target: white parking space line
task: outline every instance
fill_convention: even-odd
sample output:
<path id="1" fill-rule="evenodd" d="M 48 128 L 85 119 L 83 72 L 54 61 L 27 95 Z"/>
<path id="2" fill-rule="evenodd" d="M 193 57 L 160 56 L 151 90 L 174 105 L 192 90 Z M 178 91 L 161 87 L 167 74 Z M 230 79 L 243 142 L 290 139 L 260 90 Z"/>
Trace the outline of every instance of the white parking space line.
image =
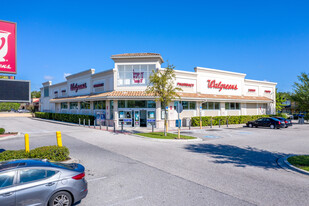
<path id="1" fill-rule="evenodd" d="M 106 179 L 108 177 L 100 177 L 98 178 L 90 179 L 88 180 L 87 178 L 87 182 L 91 182 L 99 180 Z"/>
<path id="2" fill-rule="evenodd" d="M 126 200 L 120 201 L 116 203 L 110 204 L 107 206 L 111 206 L 120 205 L 134 201 L 139 199 L 143 199 L 143 196 L 139 196 Z"/>

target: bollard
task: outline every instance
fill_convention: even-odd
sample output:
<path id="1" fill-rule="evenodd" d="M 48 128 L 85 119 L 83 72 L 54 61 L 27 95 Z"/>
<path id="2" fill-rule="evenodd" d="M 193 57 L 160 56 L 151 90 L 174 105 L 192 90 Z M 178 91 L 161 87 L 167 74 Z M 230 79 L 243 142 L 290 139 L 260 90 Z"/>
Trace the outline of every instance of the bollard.
<path id="1" fill-rule="evenodd" d="M 59 131 L 56 132 L 57 143 L 58 147 L 62 147 L 62 143 L 61 132 Z"/>
<path id="2" fill-rule="evenodd" d="M 90 119 L 88 119 L 88 126 L 90 129 Z"/>
<path id="3" fill-rule="evenodd" d="M 189 120 L 189 131 L 191 128 L 191 120 Z"/>
<path id="4" fill-rule="evenodd" d="M 79 125 L 80 127 L 81 120 L 79 117 Z"/>
<path id="5" fill-rule="evenodd" d="M 152 134 L 154 131 L 154 124 L 152 124 Z"/>
<path id="6" fill-rule="evenodd" d="M 219 129 L 221 125 L 221 119 L 219 119 Z"/>
<path id="7" fill-rule="evenodd" d="M 228 118 L 227 120 L 227 128 L 228 126 Z"/>
<path id="8" fill-rule="evenodd" d="M 212 118 L 211 120 L 211 124 L 210 128 L 212 128 Z"/>
<path id="9" fill-rule="evenodd" d="M 121 131 L 123 134 L 123 128 L 124 122 L 121 122 Z"/>
<path id="10" fill-rule="evenodd" d="M 105 123 L 106 121 L 106 131 L 108 131 L 108 121 L 106 119 Z"/>
<path id="11" fill-rule="evenodd" d="M 27 153 L 30 152 L 29 145 L 29 134 L 25 134 L 24 136 L 25 142 L 25 150 Z"/>
<path id="12" fill-rule="evenodd" d="M 94 119 L 94 129 L 96 129 L 96 123 Z"/>
<path id="13" fill-rule="evenodd" d="M 85 119 L 83 119 L 83 124 L 85 128 Z"/>
<path id="14" fill-rule="evenodd" d="M 114 134 L 116 132 L 115 123 L 116 122 L 113 123 L 114 129 Z"/>
<path id="15" fill-rule="evenodd" d="M 100 129 L 101 131 L 102 124 L 100 120 Z"/>

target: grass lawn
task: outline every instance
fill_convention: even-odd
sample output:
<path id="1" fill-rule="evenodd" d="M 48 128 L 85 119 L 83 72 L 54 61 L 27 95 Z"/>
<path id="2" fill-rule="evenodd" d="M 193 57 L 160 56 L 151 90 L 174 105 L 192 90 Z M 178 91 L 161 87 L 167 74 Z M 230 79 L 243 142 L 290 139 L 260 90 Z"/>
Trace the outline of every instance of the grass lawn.
<path id="1" fill-rule="evenodd" d="M 293 156 L 288 158 L 288 162 L 292 164 L 292 165 L 304 170 L 309 171 L 309 155 L 300 155 L 298 156 Z"/>
<path id="2" fill-rule="evenodd" d="M 177 134 L 167 133 L 167 136 L 164 136 L 164 132 L 155 132 L 153 133 L 136 133 L 136 135 L 138 135 L 151 138 L 164 139 L 177 139 L 178 135 Z M 197 139 L 194 137 L 190 136 L 180 135 L 180 138 L 183 139 Z"/>

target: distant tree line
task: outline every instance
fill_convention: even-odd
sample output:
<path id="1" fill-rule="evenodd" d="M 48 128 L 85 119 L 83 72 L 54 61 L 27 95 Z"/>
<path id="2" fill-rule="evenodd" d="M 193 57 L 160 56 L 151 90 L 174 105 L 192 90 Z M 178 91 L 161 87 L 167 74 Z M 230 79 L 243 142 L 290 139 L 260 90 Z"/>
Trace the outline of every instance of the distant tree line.
<path id="1" fill-rule="evenodd" d="M 12 109 L 17 110 L 19 109 L 20 105 L 20 103 L 14 103 L 7 102 L 3 103 L 0 103 L 0 111 L 11 111 Z"/>
<path id="2" fill-rule="evenodd" d="M 277 111 L 282 111 L 283 107 L 283 102 L 287 100 L 290 100 L 296 103 L 296 109 L 300 112 L 304 112 L 309 113 L 309 74 L 305 73 L 300 73 L 302 74 L 298 76 L 298 81 L 294 83 L 293 87 L 293 91 L 292 93 L 286 92 L 277 92 L 276 90 L 276 105 Z"/>

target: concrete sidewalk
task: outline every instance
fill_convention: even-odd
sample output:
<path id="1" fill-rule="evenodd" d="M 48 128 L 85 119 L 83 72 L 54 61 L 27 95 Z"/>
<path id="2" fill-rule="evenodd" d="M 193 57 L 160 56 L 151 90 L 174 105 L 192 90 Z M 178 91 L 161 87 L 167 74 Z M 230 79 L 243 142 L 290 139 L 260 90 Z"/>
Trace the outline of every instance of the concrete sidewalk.
<path id="1" fill-rule="evenodd" d="M 36 118 L 31 118 L 38 121 L 43 121 L 52 123 L 65 125 L 70 126 L 83 127 L 91 129 L 95 129 L 100 130 L 114 132 L 114 127 L 98 126 L 93 126 L 85 125 L 85 127 L 82 123 L 81 125 L 73 123 L 59 121 L 46 119 Z M 118 132 L 125 133 L 143 133 L 152 132 L 152 128 L 150 127 L 128 127 L 124 126 L 122 131 L 121 126 L 115 128 L 115 132 L 120 133 Z M 243 124 L 232 124 L 230 125 L 221 125 L 220 128 L 217 124 L 217 126 L 204 126 L 202 127 L 203 130 L 212 129 L 217 129 L 222 128 L 220 129 L 233 128 L 241 128 L 247 125 Z M 199 127 L 181 127 L 182 132 L 183 131 L 192 130 L 197 130 L 202 129 Z M 178 131 L 178 127 L 168 127 L 168 132 L 171 132 Z M 164 132 L 164 128 L 153 128 L 154 132 Z"/>

